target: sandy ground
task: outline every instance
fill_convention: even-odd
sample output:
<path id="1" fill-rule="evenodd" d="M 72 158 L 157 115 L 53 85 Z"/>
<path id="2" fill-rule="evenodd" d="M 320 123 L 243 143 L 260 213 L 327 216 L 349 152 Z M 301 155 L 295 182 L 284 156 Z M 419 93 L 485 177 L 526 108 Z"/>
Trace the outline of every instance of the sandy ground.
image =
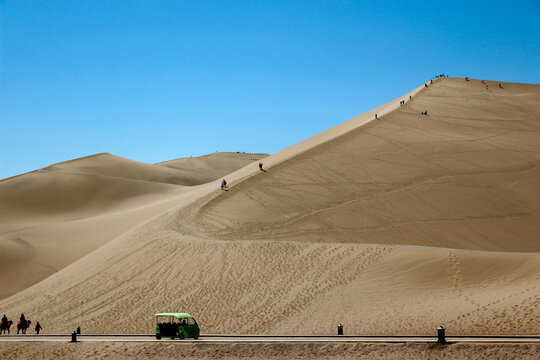
<path id="1" fill-rule="evenodd" d="M 57 220 L 54 230 L 70 226 L 70 231 L 42 231 L 38 242 L 56 241 L 65 245 L 92 227 L 111 232 L 85 249 L 87 238 L 73 244 L 62 258 L 51 255 L 50 259 L 66 265 L 59 271 L 32 270 L 45 279 L 0 301 L 0 312 L 16 319 L 22 311 L 31 320 L 40 321 L 47 333 L 69 333 L 79 324 L 89 333 L 152 333 L 155 312 L 187 311 L 196 317 L 204 333 L 333 334 L 337 323 L 343 323 L 348 334 L 433 334 L 436 327 L 444 324 L 449 334 L 540 334 L 540 185 L 540 86 L 489 82 L 489 91 L 480 80 L 438 79 L 427 90 L 422 86 L 389 103 L 264 159 L 266 172 L 259 172 L 256 161 L 228 175 L 229 191 L 219 191 L 219 182 L 189 186 L 153 181 L 144 196 L 127 196 L 112 203 L 92 194 L 88 210 L 81 199 L 79 212 L 96 214 L 80 220 Z M 117 180 L 139 182 L 145 171 Z M 23 208 L 17 221 L 33 221 Z M 14 286 L 13 278 L 3 278 L 2 287 Z M 89 188 L 108 188 L 87 179 Z M 9 268 L 22 274 L 22 267 L 12 262 Z M 57 215 L 36 211 L 36 218 L 49 217 Z M 70 207 L 57 213 L 68 217 Z M 15 250 L 4 248 L 4 254 L 17 254 Z M 11 241 L 18 252 L 24 245 Z M 17 222 L 5 221 L 5 229 Z"/>
<path id="2" fill-rule="evenodd" d="M 194 345 L 163 343 L 141 343 L 137 344 L 127 343 L 79 343 L 75 344 L 63 343 L 50 344 L 46 343 L 3 343 L 0 349 L 0 357 L 7 360 L 14 359 L 52 359 L 56 358 L 69 359 L 173 359 L 181 358 L 192 359 L 211 359 L 215 358 L 230 359 L 246 358 L 253 359 L 307 359 L 314 358 L 341 359 L 436 359 L 473 359 L 477 360 L 488 359 L 538 359 L 540 355 L 540 345 L 528 344 L 455 344 L 443 346 L 435 344 L 252 344 L 219 345 L 201 344 Z"/>

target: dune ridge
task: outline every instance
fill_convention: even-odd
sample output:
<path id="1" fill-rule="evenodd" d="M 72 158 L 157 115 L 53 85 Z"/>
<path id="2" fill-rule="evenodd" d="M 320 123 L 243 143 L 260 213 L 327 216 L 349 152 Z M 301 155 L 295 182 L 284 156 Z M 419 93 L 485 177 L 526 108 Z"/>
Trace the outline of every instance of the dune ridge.
<path id="1" fill-rule="evenodd" d="M 13 315 L 24 311 L 28 318 L 38 318 L 52 332 L 69 331 L 79 324 L 88 332 L 153 332 L 153 313 L 165 311 L 188 311 L 196 317 L 206 333 L 332 334 L 340 321 L 348 334 L 432 334 L 437 326 L 444 325 L 450 334 L 540 334 L 540 256 L 536 239 L 540 231 L 538 189 L 540 94 L 539 85 L 494 83 L 487 90 L 481 80 L 446 78 L 436 80 L 429 88 L 417 87 L 411 101 L 405 96 L 376 109 L 379 120 L 373 120 L 374 110 L 264 159 L 266 173 L 253 163 L 227 175 L 231 188 L 221 192 L 216 182 L 185 188 L 167 198 L 167 204 L 155 209 L 152 202 L 145 202 L 153 215 L 38 283 L 0 301 L 0 308 Z M 403 97 L 405 106 L 397 104 Z"/>

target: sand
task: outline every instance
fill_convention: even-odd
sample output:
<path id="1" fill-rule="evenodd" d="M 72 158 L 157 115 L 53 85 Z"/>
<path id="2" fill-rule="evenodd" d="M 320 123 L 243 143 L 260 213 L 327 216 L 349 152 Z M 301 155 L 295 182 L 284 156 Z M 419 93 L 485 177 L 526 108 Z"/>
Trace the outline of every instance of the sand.
<path id="1" fill-rule="evenodd" d="M 533 344 L 456 344 L 445 346 L 434 344 L 280 344 L 240 344 L 232 345 L 161 343 L 79 343 L 75 344 L 63 343 L 28 343 L 22 344 L 4 343 L 0 349 L 0 357 L 7 360 L 14 359 L 60 358 L 69 359 L 213 359 L 236 359 L 240 358 L 259 359 L 306 359 L 315 358 L 338 359 L 387 359 L 391 360 L 412 359 L 427 359 L 448 360 L 471 359 L 479 360 L 504 359 L 538 359 L 540 355 L 540 346 Z"/>
<path id="2" fill-rule="evenodd" d="M 204 172 L 199 182 L 218 179 L 224 172 L 231 172 L 252 162 L 254 158 L 264 158 L 265 154 L 218 153 L 196 158 L 178 159 L 172 162 L 184 164 L 181 170 L 161 165 L 153 165 L 126 159 L 106 153 L 102 153 L 49 166 L 39 170 L 0 181 L 0 299 L 9 296 L 36 283 L 93 251 L 103 244 L 167 209 L 178 205 L 170 200 L 173 195 L 183 194 L 195 181 L 191 172 L 204 167 Z M 213 169 L 212 164 L 219 158 L 220 166 Z"/>
<path id="3" fill-rule="evenodd" d="M 18 215 L 3 223 L 4 229 L 19 223 L 30 224 L 46 220 L 55 230 L 42 229 L 35 242 L 72 244 L 61 258 L 49 255 L 54 270 L 32 269 L 43 280 L 11 292 L 0 303 L 0 311 L 15 319 L 23 311 L 27 318 L 40 321 L 46 333 L 68 333 L 79 324 L 89 333 L 152 333 L 154 312 L 185 311 L 197 317 L 203 333 L 280 334 L 332 334 L 340 321 L 348 334 L 433 334 L 437 326 L 444 325 L 450 334 L 540 334 L 540 183 L 540 85 L 489 82 L 489 91 L 481 81 L 444 77 L 425 90 L 423 85 L 402 97 L 264 159 L 266 172 L 259 172 L 256 161 L 227 175 L 229 191 L 219 191 L 219 180 L 195 186 L 171 184 L 169 173 L 157 172 L 157 181 L 148 181 L 145 170 L 135 171 L 119 187 L 131 182 L 145 185 L 132 196 L 126 192 L 108 202 L 112 194 L 71 199 L 46 213 L 21 206 Z M 101 184 L 78 167 L 74 176 L 85 176 L 89 189 L 104 189 Z M 22 280 L 1 279 L 4 295 Z M 84 231 L 98 227 L 103 235 L 85 239 Z M 8 255 L 25 248 L 11 240 Z M 121 174 L 108 172 L 106 178 L 117 182 Z M 12 260 L 11 270 L 20 272 L 22 267 Z M 493 347 L 466 354 L 488 354 Z M 160 165 L 168 171 L 182 169 Z M 40 189 L 44 197 L 51 186 Z"/>
<path id="4" fill-rule="evenodd" d="M 266 158 L 269 154 L 259 153 L 239 153 L 222 152 L 196 157 L 182 158 L 163 162 L 156 164 L 177 170 L 182 174 L 183 184 L 192 186 L 207 183 L 216 179 L 227 175 L 233 171 L 241 168 L 249 164 Z"/>

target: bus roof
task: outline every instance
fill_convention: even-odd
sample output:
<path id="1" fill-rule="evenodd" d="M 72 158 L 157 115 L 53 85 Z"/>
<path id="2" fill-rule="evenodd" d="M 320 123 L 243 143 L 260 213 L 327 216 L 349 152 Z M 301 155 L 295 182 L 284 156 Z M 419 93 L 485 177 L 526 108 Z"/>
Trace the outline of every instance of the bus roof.
<path id="1" fill-rule="evenodd" d="M 189 314 L 185 313 L 156 313 L 155 315 L 156 317 L 161 316 L 171 316 L 175 317 L 179 319 L 186 318 L 191 318 L 193 317 Z"/>

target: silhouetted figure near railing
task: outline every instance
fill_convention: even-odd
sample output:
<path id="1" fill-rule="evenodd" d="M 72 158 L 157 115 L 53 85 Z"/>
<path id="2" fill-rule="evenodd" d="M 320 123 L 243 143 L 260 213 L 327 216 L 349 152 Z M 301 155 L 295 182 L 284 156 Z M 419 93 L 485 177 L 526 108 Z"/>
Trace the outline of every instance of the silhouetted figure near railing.
<path id="1" fill-rule="evenodd" d="M 39 335 L 40 331 L 42 328 L 42 327 L 39 322 L 39 320 L 36 324 L 35 329 L 37 335 Z"/>

